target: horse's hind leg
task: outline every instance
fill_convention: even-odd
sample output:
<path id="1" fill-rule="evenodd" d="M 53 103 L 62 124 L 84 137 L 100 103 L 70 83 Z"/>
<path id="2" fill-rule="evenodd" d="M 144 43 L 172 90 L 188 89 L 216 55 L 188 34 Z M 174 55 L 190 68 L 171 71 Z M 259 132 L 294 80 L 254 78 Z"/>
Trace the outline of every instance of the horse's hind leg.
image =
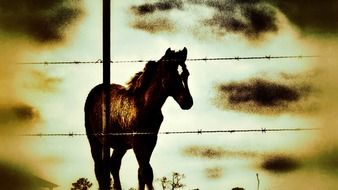
<path id="1" fill-rule="evenodd" d="M 114 186 L 113 186 L 115 190 L 121 190 L 121 184 L 119 174 L 119 172 L 121 164 L 122 157 L 123 157 L 127 150 L 125 149 L 114 149 L 113 153 L 110 160 L 110 169 L 113 176 L 114 182 Z"/>
<path id="2" fill-rule="evenodd" d="M 102 159 L 102 155 L 103 147 L 99 140 L 98 140 L 96 136 L 92 135 L 91 134 L 88 138 L 90 145 L 91 149 L 91 153 L 94 161 L 94 167 L 95 173 L 99 186 L 99 190 L 110 190 L 110 183 L 111 183 L 109 167 L 105 165 L 104 161 Z"/>

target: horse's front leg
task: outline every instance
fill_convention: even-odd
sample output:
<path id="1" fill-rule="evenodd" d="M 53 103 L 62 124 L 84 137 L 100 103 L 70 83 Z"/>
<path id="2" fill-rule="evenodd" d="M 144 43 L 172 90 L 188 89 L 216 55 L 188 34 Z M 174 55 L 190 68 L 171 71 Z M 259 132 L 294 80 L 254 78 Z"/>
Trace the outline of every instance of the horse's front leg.
<path id="1" fill-rule="evenodd" d="M 152 184 L 153 180 L 153 171 L 151 166 L 149 162 L 150 162 L 151 155 L 156 144 L 157 137 L 151 137 L 147 136 L 145 139 L 145 136 L 134 137 L 134 145 L 133 149 L 137 160 L 139 165 L 138 174 L 139 186 L 139 190 L 144 190 L 146 185 L 148 189 L 148 190 L 152 190 L 154 189 Z"/>
<path id="2" fill-rule="evenodd" d="M 122 189 L 120 180 L 119 173 L 120 170 L 122 157 L 123 157 L 127 150 L 125 149 L 114 149 L 113 153 L 110 160 L 110 170 L 114 180 L 114 190 L 120 190 Z"/>
<path id="3" fill-rule="evenodd" d="M 139 190 L 144 190 L 146 185 L 148 190 L 154 190 L 152 183 L 153 181 L 153 171 L 151 165 L 148 163 L 140 163 L 139 165 L 138 174 L 139 186 Z"/>

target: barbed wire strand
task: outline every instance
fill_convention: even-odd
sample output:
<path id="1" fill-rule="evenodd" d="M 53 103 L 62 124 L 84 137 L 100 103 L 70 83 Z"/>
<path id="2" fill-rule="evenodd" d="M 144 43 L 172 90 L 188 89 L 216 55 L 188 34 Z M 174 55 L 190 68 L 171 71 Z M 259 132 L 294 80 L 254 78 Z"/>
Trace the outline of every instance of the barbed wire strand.
<path id="1" fill-rule="evenodd" d="M 302 131 L 306 131 L 319 130 L 319 128 L 287 128 L 289 129 L 282 128 L 270 129 L 263 128 L 259 129 L 237 129 L 215 130 L 201 130 L 203 129 L 188 131 L 171 131 L 154 133 L 152 132 L 138 132 L 116 133 L 109 133 L 105 134 L 101 133 L 88 134 L 84 133 L 72 133 L 74 132 L 66 133 L 45 133 L 27 134 L 23 134 L 18 136 L 34 137 L 38 137 L 63 136 L 73 137 L 80 136 L 91 136 L 89 135 L 98 136 L 126 136 L 147 135 L 175 135 L 192 134 L 196 134 L 200 135 L 204 134 L 221 133 L 246 133 L 259 132 L 263 133 L 272 132 L 289 132 Z"/>
<path id="2" fill-rule="evenodd" d="M 314 55 L 308 56 L 297 55 L 287 56 L 272 56 L 268 55 L 270 56 L 259 56 L 239 57 L 221 57 L 207 58 L 209 57 L 201 58 L 189 58 L 185 60 L 188 62 L 192 62 L 205 61 L 203 62 L 212 61 L 223 61 L 238 60 L 236 61 L 245 60 L 256 60 L 265 59 L 269 60 L 274 59 L 294 59 L 313 58 L 317 58 L 321 56 L 312 56 Z M 95 61 L 54 61 L 34 62 L 21 62 L 18 64 L 29 65 L 39 65 L 41 64 L 46 65 L 61 64 L 59 65 L 78 64 L 101 64 L 104 62 L 100 59 L 99 59 Z M 112 60 L 111 63 L 145 63 L 151 61 L 155 61 L 153 60 L 115 60 L 117 61 Z"/>

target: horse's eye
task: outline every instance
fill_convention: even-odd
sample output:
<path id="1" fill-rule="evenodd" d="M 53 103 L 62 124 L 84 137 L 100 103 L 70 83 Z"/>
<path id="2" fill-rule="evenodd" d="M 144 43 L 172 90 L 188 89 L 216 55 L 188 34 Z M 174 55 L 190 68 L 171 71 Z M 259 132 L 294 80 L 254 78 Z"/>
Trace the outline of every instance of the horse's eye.
<path id="1" fill-rule="evenodd" d="M 181 75 L 183 73 L 183 69 L 181 65 L 179 65 L 177 70 L 179 75 Z"/>

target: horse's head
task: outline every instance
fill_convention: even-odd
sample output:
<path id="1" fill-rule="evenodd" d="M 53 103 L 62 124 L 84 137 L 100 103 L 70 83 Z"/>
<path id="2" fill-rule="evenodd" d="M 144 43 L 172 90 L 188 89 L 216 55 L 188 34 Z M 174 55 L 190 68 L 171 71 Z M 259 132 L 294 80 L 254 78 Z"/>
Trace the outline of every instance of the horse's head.
<path id="1" fill-rule="evenodd" d="M 187 68 L 185 63 L 187 55 L 187 49 L 185 48 L 182 50 L 177 52 L 173 51 L 169 48 L 168 48 L 165 54 L 161 59 L 162 64 L 164 69 L 161 82 L 163 87 L 167 92 L 169 96 L 172 96 L 182 109 L 186 110 L 191 108 L 193 104 L 193 100 L 188 87 L 188 82 L 189 72 Z"/>

